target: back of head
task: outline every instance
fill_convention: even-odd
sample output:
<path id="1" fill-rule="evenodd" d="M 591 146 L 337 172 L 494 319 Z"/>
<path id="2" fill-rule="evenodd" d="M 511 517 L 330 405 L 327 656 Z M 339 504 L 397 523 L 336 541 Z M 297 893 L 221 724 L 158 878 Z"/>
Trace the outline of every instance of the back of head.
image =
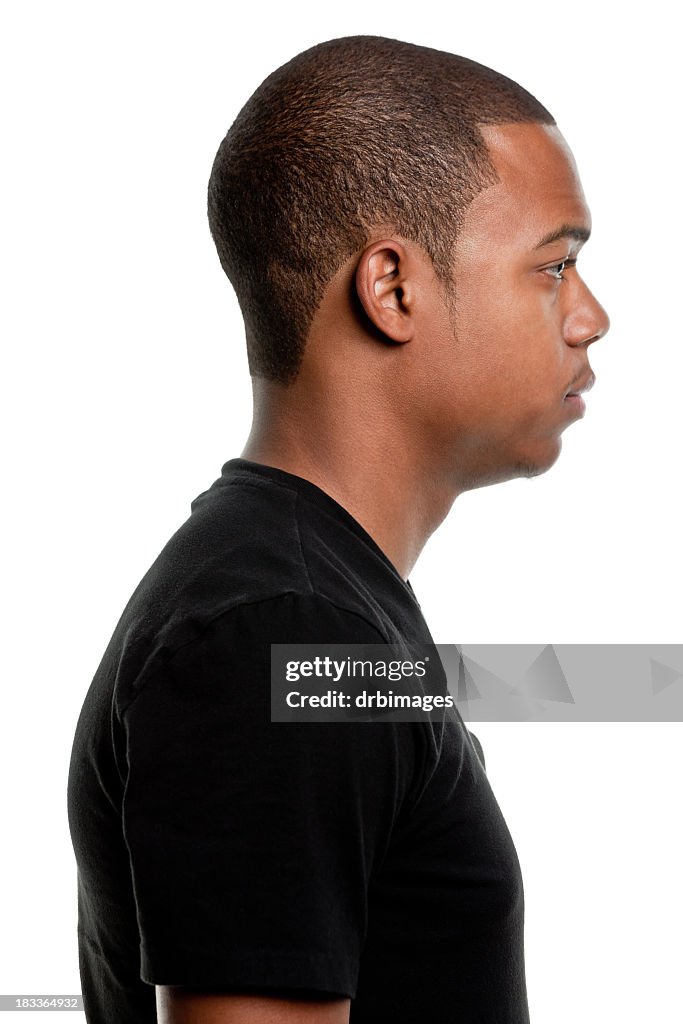
<path id="1" fill-rule="evenodd" d="M 422 246 L 432 260 L 437 279 L 450 291 L 453 251 L 462 217 L 473 197 L 498 179 L 477 125 L 522 122 L 556 123 L 550 114 L 530 93 L 508 78 L 465 57 L 380 36 L 350 36 L 323 42 L 301 53 L 269 75 L 244 105 L 218 149 L 207 190 L 209 223 L 222 265 L 235 290 L 244 317 L 250 373 L 287 384 L 296 378 L 311 323 L 328 282 L 353 254 L 363 250 L 373 225 L 391 225 L 399 235 Z"/>

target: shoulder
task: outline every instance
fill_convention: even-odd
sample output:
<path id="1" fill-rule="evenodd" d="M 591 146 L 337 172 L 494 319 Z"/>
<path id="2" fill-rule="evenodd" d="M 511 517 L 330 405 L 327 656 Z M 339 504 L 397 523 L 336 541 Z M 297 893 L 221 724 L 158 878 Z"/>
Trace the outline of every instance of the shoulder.
<path id="1" fill-rule="evenodd" d="M 390 624 L 381 598 L 387 594 L 386 566 L 377 567 L 371 559 L 376 558 L 341 515 L 333 515 L 331 498 L 316 505 L 289 485 L 237 473 L 202 493 L 191 504 L 191 515 L 170 538 L 137 587 L 119 621 L 103 667 L 109 677 L 116 675 L 117 700 L 125 706 L 151 675 L 172 660 L 219 650 L 216 656 L 236 658 L 251 651 L 252 658 L 272 643 L 303 642 L 390 643 Z"/>
<path id="2" fill-rule="evenodd" d="M 305 592 L 284 589 L 266 598 L 239 603 L 219 614 L 207 625 L 204 638 L 208 640 L 217 635 L 229 636 L 234 642 L 243 642 L 241 638 L 248 638 L 250 642 L 261 638 L 268 643 L 297 642 L 334 643 L 339 642 L 388 643 L 380 624 L 372 616 L 346 602 L 342 594 L 335 600 L 315 590 Z"/>
<path id="3" fill-rule="evenodd" d="M 194 680 L 196 685 L 219 685 L 221 690 L 238 688 L 243 693 L 245 686 L 256 685 L 260 691 L 270 679 L 271 644 L 381 644 L 389 642 L 380 627 L 368 617 L 342 606 L 315 592 L 300 593 L 291 589 L 262 599 L 234 603 L 199 626 L 195 624 L 192 635 L 179 644 L 160 646 L 139 673 L 120 672 L 116 696 L 116 701 L 120 715 L 154 679 L 165 688 L 178 679 L 184 687 L 187 680 Z"/>
<path id="4" fill-rule="evenodd" d="M 278 599 L 293 594 L 322 613 L 335 607 L 371 619 L 380 631 L 382 626 L 371 599 L 372 593 L 386 589 L 386 580 L 368 560 L 366 547 L 345 523 L 300 495 L 295 489 L 273 480 L 238 476 L 206 491 L 192 502 L 192 514 L 170 538 L 141 581 L 125 612 L 130 624 L 160 638 L 164 645 L 173 647 L 191 638 L 193 628 L 200 630 L 219 615 L 250 607 L 253 618 L 278 612 Z"/>

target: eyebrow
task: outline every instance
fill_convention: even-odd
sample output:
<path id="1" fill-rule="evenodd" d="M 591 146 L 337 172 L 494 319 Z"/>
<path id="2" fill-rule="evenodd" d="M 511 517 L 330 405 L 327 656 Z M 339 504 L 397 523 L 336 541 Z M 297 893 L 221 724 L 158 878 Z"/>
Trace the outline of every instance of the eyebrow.
<path id="1" fill-rule="evenodd" d="M 590 236 L 591 230 L 579 225 L 563 224 L 562 226 L 546 235 L 541 240 L 534 248 L 539 249 L 563 238 L 572 238 L 577 241 L 586 242 Z"/>

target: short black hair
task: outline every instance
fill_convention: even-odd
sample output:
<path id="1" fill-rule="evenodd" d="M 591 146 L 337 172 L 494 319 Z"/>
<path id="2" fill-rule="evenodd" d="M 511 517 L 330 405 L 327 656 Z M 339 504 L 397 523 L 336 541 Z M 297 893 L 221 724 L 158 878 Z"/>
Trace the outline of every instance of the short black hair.
<path id="1" fill-rule="evenodd" d="M 243 106 L 220 145 L 213 164 L 208 187 L 208 221 L 222 267 L 234 287 L 244 320 L 250 373 L 287 384 L 295 380 L 302 358 L 308 331 L 327 284 L 347 259 L 365 247 L 371 226 L 390 223 L 399 235 L 421 245 L 432 260 L 436 276 L 450 299 L 453 250 L 465 209 L 479 191 L 498 180 L 478 125 L 527 122 L 555 124 L 554 118 L 533 96 L 514 81 L 485 66 L 455 54 L 384 37 L 360 35 L 328 40 L 305 50 L 270 74 Z"/>

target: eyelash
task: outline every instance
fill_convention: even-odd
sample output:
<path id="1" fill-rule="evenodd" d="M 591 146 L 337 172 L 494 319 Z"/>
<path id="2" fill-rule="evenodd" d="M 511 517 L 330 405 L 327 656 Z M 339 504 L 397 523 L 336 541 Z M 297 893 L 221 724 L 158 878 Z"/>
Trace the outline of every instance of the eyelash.
<path id="1" fill-rule="evenodd" d="M 576 258 L 572 259 L 566 259 L 546 269 L 546 273 L 561 267 L 563 271 L 566 268 L 575 266 L 577 262 Z M 557 274 L 551 274 L 556 280 L 561 281 L 566 279 L 562 275 L 562 270 Z"/>

